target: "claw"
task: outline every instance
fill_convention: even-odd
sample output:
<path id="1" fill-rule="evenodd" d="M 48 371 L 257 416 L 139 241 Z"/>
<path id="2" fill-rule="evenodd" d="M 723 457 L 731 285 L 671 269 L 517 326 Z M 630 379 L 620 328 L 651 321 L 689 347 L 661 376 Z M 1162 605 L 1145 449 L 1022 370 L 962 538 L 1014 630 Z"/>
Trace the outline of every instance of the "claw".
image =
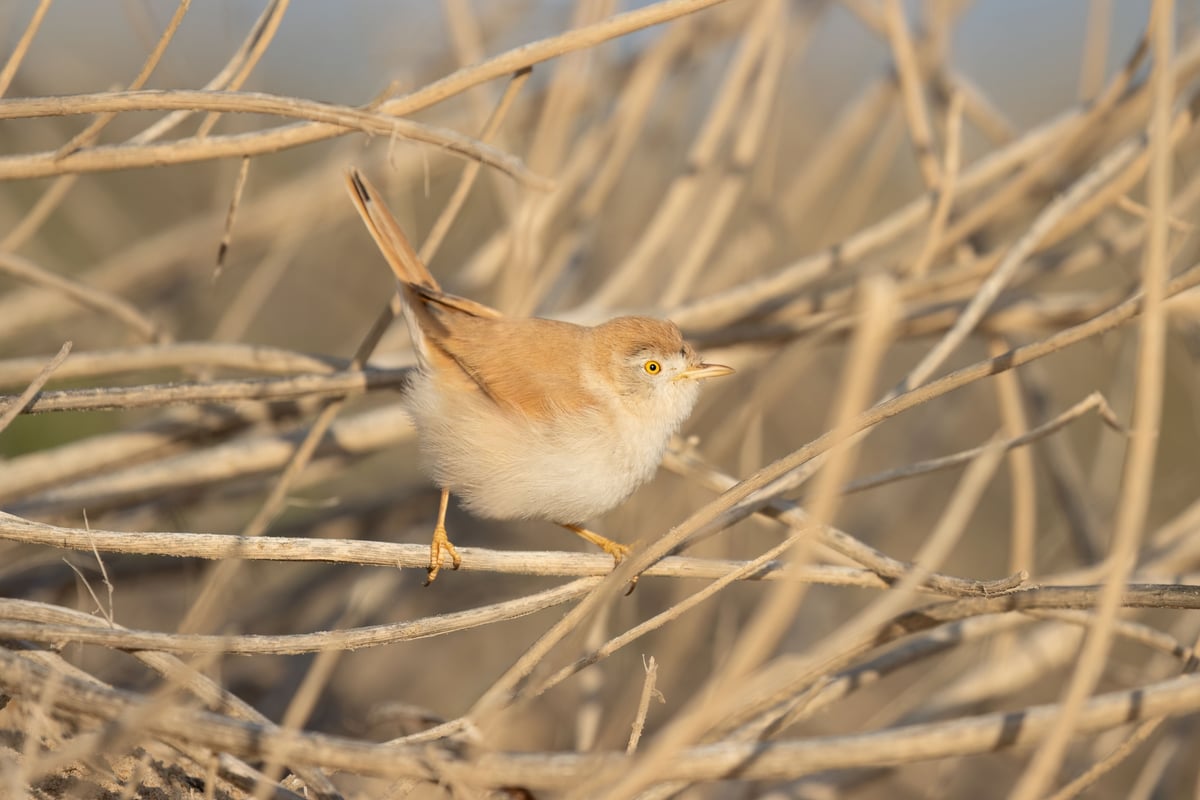
<path id="1" fill-rule="evenodd" d="M 428 586 L 437 578 L 444 561 L 444 555 L 443 550 L 450 555 L 453 570 L 459 569 L 462 559 L 449 539 L 445 527 L 439 524 L 434 531 L 430 548 L 430 560 L 426 579 L 423 585 Z"/>
<path id="2" fill-rule="evenodd" d="M 600 548 L 614 558 L 614 569 L 632 551 L 631 547 L 614 541 L 579 526 L 573 525 L 562 525 L 565 527 Z M 629 596 L 636 587 L 639 576 L 633 576 L 624 595 Z"/>

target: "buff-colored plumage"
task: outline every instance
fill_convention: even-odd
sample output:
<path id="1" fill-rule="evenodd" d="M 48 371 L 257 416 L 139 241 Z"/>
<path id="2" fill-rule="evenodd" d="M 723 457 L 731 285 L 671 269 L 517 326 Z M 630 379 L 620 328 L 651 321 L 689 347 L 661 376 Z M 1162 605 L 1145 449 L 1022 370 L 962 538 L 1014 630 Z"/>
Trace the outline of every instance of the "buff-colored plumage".
<path id="1" fill-rule="evenodd" d="M 619 504 L 655 473 L 669 439 L 695 407 L 700 379 L 731 373 L 730 368 L 703 363 L 672 322 L 642 317 L 620 317 L 594 327 L 536 318 L 513 318 L 464 298 L 444 294 L 364 177 L 353 171 L 347 179 L 356 207 L 399 281 L 407 324 L 420 362 L 405 397 L 429 471 L 443 491 L 457 494 L 465 507 L 480 516 L 499 519 L 536 518 L 563 524 L 619 558 L 626 549 L 577 526 Z M 440 519 L 431 554 L 431 580 L 440 565 L 440 547 L 446 547 L 458 565 Z"/>

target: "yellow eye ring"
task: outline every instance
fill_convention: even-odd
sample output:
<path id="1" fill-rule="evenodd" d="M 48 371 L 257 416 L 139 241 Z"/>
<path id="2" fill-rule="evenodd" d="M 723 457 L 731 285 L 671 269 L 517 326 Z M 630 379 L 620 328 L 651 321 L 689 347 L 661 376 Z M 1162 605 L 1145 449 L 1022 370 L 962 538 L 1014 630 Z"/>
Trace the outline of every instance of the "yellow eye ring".
<path id="1" fill-rule="evenodd" d="M 660 362 L 653 360 L 649 360 L 644 363 L 643 368 L 647 374 L 654 375 L 660 373 L 662 368 Z"/>

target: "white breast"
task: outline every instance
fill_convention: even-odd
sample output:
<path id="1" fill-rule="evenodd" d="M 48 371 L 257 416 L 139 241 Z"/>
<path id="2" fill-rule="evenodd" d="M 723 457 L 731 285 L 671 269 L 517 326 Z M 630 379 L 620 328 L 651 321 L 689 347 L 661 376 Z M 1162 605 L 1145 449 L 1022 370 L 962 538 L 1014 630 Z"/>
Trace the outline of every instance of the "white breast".
<path id="1" fill-rule="evenodd" d="M 447 405 L 429 379 L 419 375 L 410 386 L 405 399 L 416 426 L 426 465 L 438 485 L 451 491 L 468 510 L 481 517 L 501 519 L 534 518 L 579 525 L 615 507 L 655 473 L 669 440 L 694 406 L 697 394 L 693 383 L 661 398 L 647 398 L 647 407 L 595 409 L 551 422 L 502 413 L 485 397 Z"/>

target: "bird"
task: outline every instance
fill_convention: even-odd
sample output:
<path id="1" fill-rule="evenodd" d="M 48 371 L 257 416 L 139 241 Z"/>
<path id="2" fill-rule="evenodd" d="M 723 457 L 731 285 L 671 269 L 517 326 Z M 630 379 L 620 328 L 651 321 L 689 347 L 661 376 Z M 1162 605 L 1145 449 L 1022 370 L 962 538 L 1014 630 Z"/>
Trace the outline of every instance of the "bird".
<path id="1" fill-rule="evenodd" d="M 444 526 L 451 493 L 470 514 L 490 520 L 540 519 L 556 523 L 602 549 L 619 564 L 631 548 L 586 529 L 583 524 L 622 503 L 657 471 L 668 443 L 695 407 L 702 381 L 733 373 L 729 366 L 704 362 L 672 321 L 642 316 L 621 316 L 592 327 L 543 318 L 510 317 L 486 305 L 442 291 L 374 187 L 356 168 L 346 172 L 347 187 L 358 213 L 397 278 L 402 312 L 418 361 L 401 401 L 413 422 L 424 467 L 442 493 L 431 545 L 425 585 L 435 581 L 448 555 L 455 570 L 462 561 Z"/>

